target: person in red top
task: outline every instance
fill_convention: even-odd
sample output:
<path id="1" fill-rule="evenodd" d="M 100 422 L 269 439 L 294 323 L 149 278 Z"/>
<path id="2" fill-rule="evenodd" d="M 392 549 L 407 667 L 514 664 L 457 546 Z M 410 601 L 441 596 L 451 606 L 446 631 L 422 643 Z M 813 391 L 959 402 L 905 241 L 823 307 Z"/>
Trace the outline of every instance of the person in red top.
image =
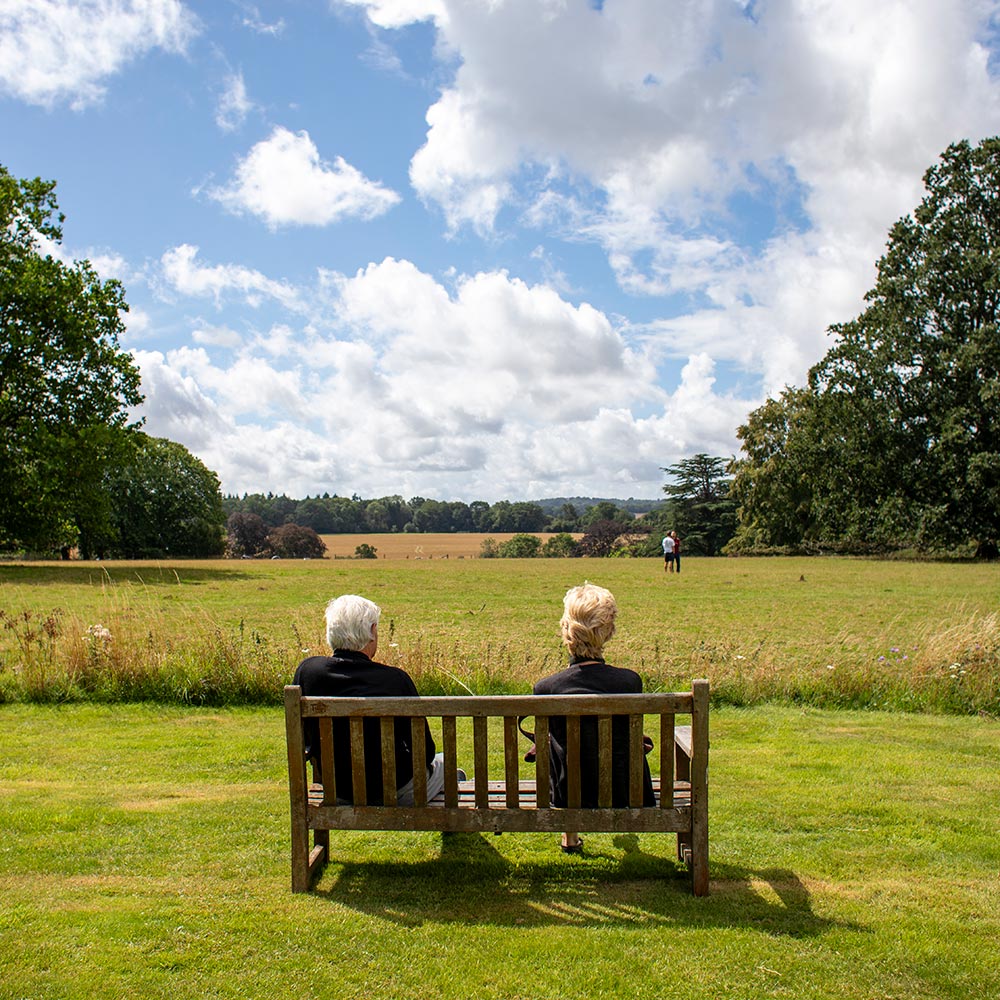
<path id="1" fill-rule="evenodd" d="M 681 543 L 676 531 L 670 531 L 670 535 L 673 540 L 674 560 L 674 567 L 677 573 L 680 573 L 681 569 Z"/>

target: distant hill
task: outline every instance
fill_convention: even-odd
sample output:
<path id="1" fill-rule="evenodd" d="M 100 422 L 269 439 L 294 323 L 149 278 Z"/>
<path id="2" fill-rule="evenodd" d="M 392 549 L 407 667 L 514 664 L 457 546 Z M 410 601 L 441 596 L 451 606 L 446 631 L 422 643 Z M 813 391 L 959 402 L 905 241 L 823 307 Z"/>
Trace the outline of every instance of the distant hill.
<path id="1" fill-rule="evenodd" d="M 570 504 L 575 508 L 578 514 L 582 514 L 585 510 L 601 502 L 610 502 L 635 514 L 647 513 L 665 503 L 665 498 L 653 499 L 638 499 L 632 498 L 626 499 L 583 497 L 559 497 L 532 500 L 528 502 L 539 505 L 550 516 L 558 512 L 563 505 Z"/>

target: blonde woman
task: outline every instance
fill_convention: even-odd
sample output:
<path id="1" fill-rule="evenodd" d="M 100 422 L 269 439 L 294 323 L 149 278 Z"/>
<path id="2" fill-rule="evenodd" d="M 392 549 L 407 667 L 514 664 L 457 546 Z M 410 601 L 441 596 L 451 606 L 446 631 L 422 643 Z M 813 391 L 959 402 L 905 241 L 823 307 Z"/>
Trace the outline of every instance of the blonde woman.
<path id="1" fill-rule="evenodd" d="M 639 693 L 642 689 L 642 679 L 634 671 L 609 665 L 603 658 L 604 645 L 614 636 L 617 606 L 611 591 L 588 582 L 567 591 L 564 600 L 564 613 L 560 623 L 563 643 L 567 646 L 570 657 L 569 667 L 537 682 L 533 689 L 535 694 Z M 598 743 L 596 718 L 585 718 L 581 727 L 581 806 L 593 808 L 598 805 Z M 628 805 L 629 734 L 627 717 L 617 715 L 613 720 L 612 753 L 612 804 L 617 807 Z M 566 717 L 553 717 L 550 721 L 550 770 L 554 805 L 567 806 Z M 565 831 L 562 840 L 562 850 L 568 853 L 582 852 L 583 841 L 576 831 Z M 644 760 L 644 805 L 655 805 L 655 800 L 648 766 Z"/>

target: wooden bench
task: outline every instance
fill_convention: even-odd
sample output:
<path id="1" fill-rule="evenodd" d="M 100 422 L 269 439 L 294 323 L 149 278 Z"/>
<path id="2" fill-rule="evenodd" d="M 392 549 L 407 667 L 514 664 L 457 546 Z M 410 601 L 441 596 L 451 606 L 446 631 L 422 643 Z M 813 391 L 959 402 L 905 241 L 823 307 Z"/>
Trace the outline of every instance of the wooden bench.
<path id="1" fill-rule="evenodd" d="M 691 692 L 614 695 L 369 698 L 304 697 L 296 685 L 284 687 L 291 816 L 293 892 L 307 892 L 316 874 L 329 858 L 329 830 L 414 830 L 450 832 L 559 832 L 565 830 L 625 833 L 665 832 L 677 834 L 677 857 L 689 867 L 695 896 L 708 894 L 708 680 L 695 680 Z M 415 761 L 425 759 L 425 719 L 439 720 L 445 767 L 444 794 L 428 803 L 426 770 L 415 769 L 413 806 L 396 805 L 394 731 L 395 718 L 410 719 Z M 600 769 L 598 806 L 581 809 L 579 769 L 580 723 L 582 716 L 597 716 Z M 629 807 L 613 807 L 610 756 L 613 716 L 628 716 L 630 745 Z M 568 767 L 567 808 L 553 807 L 550 787 L 548 725 L 552 716 L 566 716 Z M 380 720 L 384 805 L 366 805 L 362 720 L 373 717 Z M 353 804 L 338 804 L 334 778 L 333 719 L 348 718 L 351 736 L 351 771 L 355 797 Z M 654 778 L 657 806 L 643 806 L 642 741 L 645 715 L 658 717 L 657 744 L 650 761 L 658 761 L 659 776 Z M 521 780 L 519 773 L 526 744 L 518 744 L 518 717 L 534 716 L 537 751 L 533 780 Z M 303 720 L 317 718 L 320 736 L 319 773 L 329 777 L 325 785 L 308 781 Z M 489 719 L 502 719 L 502 774 L 490 775 Z M 472 719 L 472 760 L 457 757 L 458 719 Z M 677 715 L 692 717 L 690 726 L 674 724 Z M 469 772 L 469 780 L 458 781 L 459 766 Z"/>

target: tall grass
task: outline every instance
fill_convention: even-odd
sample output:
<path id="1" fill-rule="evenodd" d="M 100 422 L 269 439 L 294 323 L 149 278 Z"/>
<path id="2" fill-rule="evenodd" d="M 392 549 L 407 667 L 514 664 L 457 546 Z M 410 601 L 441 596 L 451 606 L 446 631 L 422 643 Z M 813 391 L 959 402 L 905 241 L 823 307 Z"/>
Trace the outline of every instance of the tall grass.
<path id="1" fill-rule="evenodd" d="M 956 622 L 927 621 L 909 634 L 906 647 L 895 645 L 898 628 L 893 621 L 880 635 L 861 641 L 847 633 L 798 641 L 794 656 L 783 639 L 725 635 L 683 643 L 642 634 L 618 640 L 611 659 L 639 670 L 649 691 L 687 688 L 693 675 L 711 680 L 714 703 L 747 706 L 768 702 L 803 704 L 827 708 L 856 708 L 956 714 L 981 713 L 1000 716 L 1000 619 L 996 613 L 968 612 Z M 190 615 L 182 622 L 135 602 L 119 602 L 96 624 L 71 612 L 0 611 L 0 702 L 156 702 L 198 705 L 276 704 L 297 663 L 308 654 L 326 652 L 321 640 L 292 619 L 281 629 L 256 628 L 241 619 L 237 625 L 222 625 L 207 615 Z M 417 635 L 407 642 L 397 642 L 393 623 L 384 631 L 378 659 L 407 669 L 425 694 L 483 694 L 527 691 L 538 678 L 562 667 L 565 657 L 556 639 L 543 643 L 493 634 L 440 637 Z"/>

